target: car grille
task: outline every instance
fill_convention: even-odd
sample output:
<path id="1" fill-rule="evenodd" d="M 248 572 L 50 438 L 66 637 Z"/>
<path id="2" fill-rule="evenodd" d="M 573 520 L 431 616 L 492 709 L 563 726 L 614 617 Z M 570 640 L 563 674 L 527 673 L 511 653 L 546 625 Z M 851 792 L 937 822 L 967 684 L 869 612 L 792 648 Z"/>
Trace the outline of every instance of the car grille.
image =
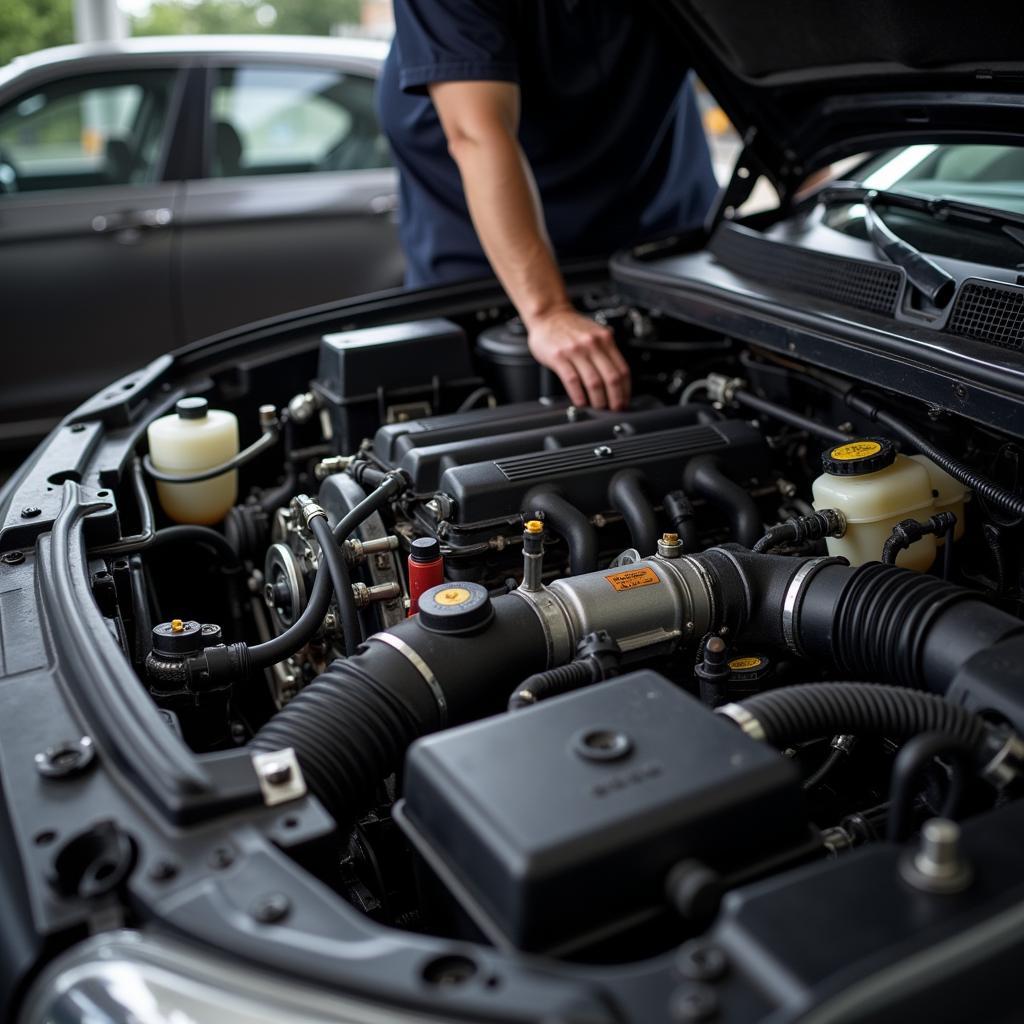
<path id="1" fill-rule="evenodd" d="M 803 249 L 760 237 L 734 225 L 723 225 L 714 235 L 709 248 L 719 262 L 740 275 L 768 282 L 777 286 L 855 308 L 888 316 L 894 315 L 904 273 L 898 268 Z"/>
<path id="2" fill-rule="evenodd" d="M 1024 351 L 1024 289 L 985 282 L 968 281 L 962 285 L 946 330 L 961 336 L 986 342 L 1017 351 Z"/>

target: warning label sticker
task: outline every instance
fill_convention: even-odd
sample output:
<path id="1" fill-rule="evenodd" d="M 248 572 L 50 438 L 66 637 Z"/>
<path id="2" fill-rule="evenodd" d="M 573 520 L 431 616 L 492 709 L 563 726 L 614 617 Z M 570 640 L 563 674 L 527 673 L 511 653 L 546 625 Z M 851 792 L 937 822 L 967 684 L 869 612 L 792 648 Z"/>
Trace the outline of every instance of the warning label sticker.
<path id="1" fill-rule="evenodd" d="M 657 584 L 661 582 L 658 576 L 652 568 L 646 566 L 641 568 L 626 570 L 606 576 L 606 579 L 613 588 L 618 591 L 623 591 L 645 586 Z"/>

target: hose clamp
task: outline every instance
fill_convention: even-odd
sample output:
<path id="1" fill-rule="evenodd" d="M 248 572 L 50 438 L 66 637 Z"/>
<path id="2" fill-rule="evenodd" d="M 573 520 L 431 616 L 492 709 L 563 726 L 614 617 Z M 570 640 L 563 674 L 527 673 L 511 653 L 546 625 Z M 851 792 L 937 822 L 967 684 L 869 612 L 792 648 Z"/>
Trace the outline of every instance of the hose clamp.
<path id="1" fill-rule="evenodd" d="M 300 494 L 293 498 L 293 503 L 301 513 L 304 518 L 306 526 L 309 527 L 313 519 L 320 517 L 327 519 L 327 514 L 325 510 L 306 494 Z"/>
<path id="2" fill-rule="evenodd" d="M 761 724 L 748 710 L 738 703 L 730 703 L 716 708 L 715 713 L 728 717 L 748 736 L 757 741 L 762 742 L 766 741 L 766 735 Z"/>
<path id="3" fill-rule="evenodd" d="M 793 576 L 784 596 L 782 610 L 782 634 L 787 647 L 796 654 L 803 655 L 798 639 L 796 624 L 796 614 L 804 586 L 812 575 L 825 563 L 835 563 L 836 559 L 826 556 L 822 556 L 804 563 Z"/>
<path id="4" fill-rule="evenodd" d="M 416 670 L 425 681 L 433 696 L 438 707 L 439 723 L 439 728 L 443 729 L 447 726 L 448 718 L 448 704 L 443 690 L 431 669 L 419 654 L 413 648 L 400 638 L 389 632 L 379 632 L 370 636 L 367 642 L 376 640 L 389 646 L 401 654 Z"/>
<path id="5" fill-rule="evenodd" d="M 571 617 L 554 591 L 548 587 L 543 587 L 537 591 L 530 591 L 520 587 L 510 592 L 525 601 L 532 607 L 539 620 L 544 633 L 547 650 L 547 666 L 552 667 L 564 664 L 573 659 L 578 639 Z"/>

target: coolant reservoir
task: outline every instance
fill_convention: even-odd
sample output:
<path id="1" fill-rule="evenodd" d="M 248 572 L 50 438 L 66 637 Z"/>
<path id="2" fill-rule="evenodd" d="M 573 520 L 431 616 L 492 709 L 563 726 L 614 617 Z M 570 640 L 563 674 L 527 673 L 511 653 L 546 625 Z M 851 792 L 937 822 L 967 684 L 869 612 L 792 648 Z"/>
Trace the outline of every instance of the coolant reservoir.
<path id="1" fill-rule="evenodd" d="M 960 540 L 964 532 L 964 506 L 970 495 L 968 489 L 925 455 L 917 454 L 909 457 L 924 466 L 929 475 L 931 483 L 934 506 L 933 514 L 943 512 L 952 512 L 957 518 L 954 534 L 954 540 Z M 936 542 L 941 546 L 944 538 L 939 537 Z"/>
<path id="2" fill-rule="evenodd" d="M 227 411 L 210 409 L 206 399 L 195 397 L 179 400 L 175 413 L 155 420 L 149 427 L 147 433 L 151 461 L 155 469 L 170 474 L 189 475 L 213 468 L 233 458 L 239 451 L 238 421 L 235 415 Z M 237 471 L 232 470 L 208 481 L 184 484 L 156 482 L 157 493 L 161 506 L 169 517 L 177 522 L 208 525 L 220 522 L 235 503 L 237 496 Z"/>
<path id="3" fill-rule="evenodd" d="M 815 510 L 832 508 L 843 512 L 848 524 L 844 537 L 826 539 L 829 555 L 846 557 L 853 566 L 881 559 L 883 547 L 894 526 L 907 517 L 925 521 L 935 512 L 931 479 L 925 466 L 911 458 L 897 454 L 891 443 L 883 439 L 864 438 L 839 445 L 823 453 L 824 473 L 811 485 Z M 936 538 L 928 534 L 897 555 L 896 565 L 924 572 L 935 559 Z"/>

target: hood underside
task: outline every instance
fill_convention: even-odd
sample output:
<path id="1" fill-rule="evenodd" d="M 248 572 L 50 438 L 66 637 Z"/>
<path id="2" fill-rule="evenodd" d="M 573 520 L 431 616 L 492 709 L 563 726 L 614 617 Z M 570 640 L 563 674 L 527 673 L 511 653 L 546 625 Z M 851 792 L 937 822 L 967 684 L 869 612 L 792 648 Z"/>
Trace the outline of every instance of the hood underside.
<path id="1" fill-rule="evenodd" d="M 777 182 L 790 184 L 815 168 L 845 155 L 919 141 L 1020 141 L 1020 96 L 1024 88 L 1024 5 L 1004 3 L 939 0 L 926 4 L 880 0 L 772 0 L 670 0 L 673 18 L 689 59 L 747 142 L 750 153 Z"/>

